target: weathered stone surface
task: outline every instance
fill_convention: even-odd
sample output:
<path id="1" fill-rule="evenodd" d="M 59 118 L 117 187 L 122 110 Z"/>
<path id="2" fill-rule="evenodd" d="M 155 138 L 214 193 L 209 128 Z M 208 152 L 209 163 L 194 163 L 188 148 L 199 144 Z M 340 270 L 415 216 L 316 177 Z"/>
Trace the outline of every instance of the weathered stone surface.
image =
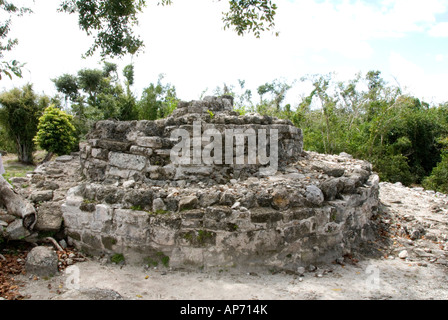
<path id="1" fill-rule="evenodd" d="M 55 159 L 56 162 L 69 162 L 73 160 L 73 156 L 69 155 L 62 155 L 64 156 L 60 156 Z"/>
<path id="2" fill-rule="evenodd" d="M 110 164 L 119 168 L 134 170 L 143 170 L 146 164 L 146 157 L 139 155 L 127 154 L 114 152 L 110 152 L 109 155 L 109 162 Z"/>
<path id="3" fill-rule="evenodd" d="M 28 253 L 26 261 L 25 267 L 27 274 L 40 276 L 41 277 L 47 277 L 56 275 L 58 272 L 58 257 L 54 250 L 48 247 L 43 246 L 39 246 L 34 248 Z"/>
<path id="4" fill-rule="evenodd" d="M 325 199 L 324 196 L 323 192 L 317 187 L 313 185 L 309 185 L 311 186 L 307 186 L 306 191 L 306 200 L 310 202 L 311 204 L 316 205 L 321 205 Z"/>
<path id="5" fill-rule="evenodd" d="M 37 217 L 38 217 L 37 222 L 35 226 L 35 230 L 40 231 L 53 231 L 55 232 L 60 230 L 62 222 L 62 216 L 61 203 L 55 202 L 47 202 L 40 205 L 37 211 L 38 212 Z"/>
<path id="6" fill-rule="evenodd" d="M 179 200 L 179 211 L 185 210 L 194 209 L 198 203 L 198 198 L 194 196 L 187 196 L 189 197 L 184 197 Z"/>
<path id="7" fill-rule="evenodd" d="M 154 199 L 153 204 L 153 209 L 152 207 L 153 212 L 157 212 L 161 210 L 165 210 L 167 209 L 165 204 L 163 200 L 160 198 L 156 198 L 158 199 Z"/>
<path id="8" fill-rule="evenodd" d="M 30 196 L 30 200 L 36 203 L 51 201 L 53 198 L 53 191 L 51 190 L 46 190 L 42 191 L 37 191 L 33 192 Z"/>
<path id="9" fill-rule="evenodd" d="M 10 240 L 21 240 L 30 235 L 31 234 L 23 225 L 23 220 L 21 219 L 17 219 L 8 225 L 8 226 L 5 231 L 6 237 Z"/>

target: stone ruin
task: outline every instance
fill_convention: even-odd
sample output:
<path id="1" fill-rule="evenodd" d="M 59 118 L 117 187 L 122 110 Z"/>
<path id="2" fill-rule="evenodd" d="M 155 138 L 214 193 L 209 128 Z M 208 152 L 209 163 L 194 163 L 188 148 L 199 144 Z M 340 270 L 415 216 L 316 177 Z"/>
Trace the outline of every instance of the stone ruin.
<path id="1" fill-rule="evenodd" d="M 68 240 L 81 250 L 94 255 L 107 255 L 122 254 L 127 261 L 158 261 L 173 267 L 235 267 L 292 270 L 312 264 L 327 263 L 339 258 L 370 239 L 370 220 L 378 206 L 379 179 L 368 162 L 353 159 L 350 155 L 324 155 L 303 151 L 302 132 L 289 121 L 256 114 L 240 115 L 233 111 L 233 101 L 230 96 L 207 97 L 202 101 L 181 102 L 169 118 L 153 121 L 101 121 L 95 124 L 85 143 L 81 144 L 79 154 L 83 181 L 69 190 L 62 206 L 63 222 Z M 211 141 L 233 141 L 239 140 L 220 154 L 216 149 L 210 153 L 215 161 L 208 164 L 195 162 L 193 158 L 206 150 Z M 193 143 L 184 145 L 192 161 L 172 161 L 172 151 L 179 143 L 179 128 L 191 135 Z M 249 141 L 265 141 L 267 150 L 263 157 L 250 155 Z M 244 133 L 236 138 L 234 133 Z"/>

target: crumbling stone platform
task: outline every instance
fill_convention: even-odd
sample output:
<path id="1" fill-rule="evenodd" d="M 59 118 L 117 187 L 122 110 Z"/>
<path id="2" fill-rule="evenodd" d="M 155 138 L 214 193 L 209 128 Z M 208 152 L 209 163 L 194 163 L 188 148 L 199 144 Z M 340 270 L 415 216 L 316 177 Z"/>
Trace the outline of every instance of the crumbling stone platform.
<path id="1" fill-rule="evenodd" d="M 295 271 L 298 267 L 333 261 L 370 239 L 370 220 L 378 206 L 379 179 L 368 162 L 353 159 L 347 155 L 322 155 L 302 150 L 302 132 L 289 121 L 254 114 L 241 116 L 232 111 L 232 99 L 228 97 L 208 97 L 203 101 L 181 102 L 171 117 L 162 120 L 121 122 L 107 121 L 98 122 L 80 151 L 81 168 L 86 180 L 69 191 L 62 207 L 65 229 L 70 241 L 80 249 L 92 254 L 123 254 L 127 261 L 141 262 L 158 260 L 172 267 L 224 267 L 278 268 Z M 173 130 L 185 129 L 193 138 L 198 127 L 202 137 L 199 144 L 202 152 L 212 140 L 204 139 L 204 132 L 210 129 L 224 140 L 232 132 L 249 133 L 241 139 L 247 144 L 255 132 L 266 134 L 267 148 L 278 147 L 274 175 L 259 169 L 272 167 L 273 154 L 265 153 L 269 161 L 250 162 L 250 147 L 241 153 L 236 145 L 227 159 L 224 152 L 213 160 L 219 160 L 207 165 L 172 161 L 171 151 L 180 140 L 173 139 Z M 193 159 L 195 145 L 188 145 Z M 255 141 L 260 142 L 260 134 Z"/>

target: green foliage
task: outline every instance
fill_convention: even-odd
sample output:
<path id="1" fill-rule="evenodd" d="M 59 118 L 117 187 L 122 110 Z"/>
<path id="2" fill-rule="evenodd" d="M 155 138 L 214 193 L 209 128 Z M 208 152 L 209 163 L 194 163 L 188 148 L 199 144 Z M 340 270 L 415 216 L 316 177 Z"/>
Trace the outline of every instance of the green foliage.
<path id="1" fill-rule="evenodd" d="M 94 122 L 106 119 L 113 119 L 125 121 L 138 119 L 139 114 L 136 97 L 131 92 L 130 87 L 133 83 L 133 66 L 129 65 L 124 68 L 123 73 L 125 77 L 125 90 L 120 82 L 116 64 L 105 61 L 102 69 L 82 69 L 75 75 L 65 74 L 57 78 L 52 80 L 55 84 L 57 90 L 65 96 L 66 102 L 70 99 L 70 106 L 71 112 L 74 116 L 73 123 L 76 129 L 77 136 L 81 138 L 87 134 Z"/>
<path id="2" fill-rule="evenodd" d="M 117 253 L 113 255 L 112 254 L 111 261 L 113 263 L 119 264 L 124 262 L 125 260 L 125 259 L 123 254 L 119 254 Z"/>
<path id="3" fill-rule="evenodd" d="M 253 33 L 258 38 L 260 37 L 260 33 L 266 30 L 270 30 L 275 27 L 274 19 L 277 8 L 276 4 L 269 0 L 243 1 L 229 0 L 230 8 L 228 12 L 224 13 L 223 20 L 225 24 L 225 29 L 232 28 L 236 31 L 238 35 L 243 35 L 246 33 Z"/>
<path id="4" fill-rule="evenodd" d="M 336 154 L 344 151 L 356 157 L 372 162 L 382 180 L 394 182 L 400 181 L 405 184 L 420 183 L 424 177 L 430 174 L 432 169 L 440 160 L 441 148 L 437 141 L 448 129 L 446 122 L 446 114 L 441 107 L 430 108 L 429 105 L 411 96 L 403 95 L 400 88 L 389 85 L 382 79 L 380 71 L 369 71 L 364 78 L 359 74 L 352 80 L 342 83 L 333 82 L 333 74 L 303 78 L 302 81 L 310 81 L 314 86 L 309 96 L 303 97 L 295 112 L 287 116 L 297 126 L 303 129 L 305 150 Z"/>
<path id="5" fill-rule="evenodd" d="M 0 125 L 0 150 L 10 152 L 15 152 L 15 146 L 14 142 L 8 135 L 5 129 Z"/>
<path id="6" fill-rule="evenodd" d="M 170 115 L 174 110 L 177 106 L 178 100 L 176 96 L 176 91 L 175 87 L 170 84 L 163 84 L 162 81 L 164 77 L 161 73 L 156 84 L 151 83 L 148 87 L 144 89 L 140 100 L 137 106 L 140 120 L 154 120 L 164 118 Z"/>
<path id="7" fill-rule="evenodd" d="M 39 119 L 43 111 L 48 105 L 50 98 L 43 96 L 39 96 L 35 94 L 30 83 L 21 89 L 15 88 L 0 95 L 0 124 L 9 139 L 15 142 L 15 150 L 18 155 L 18 161 L 25 163 L 33 163 L 33 152 L 35 148 L 33 139 L 37 132 Z"/>
<path id="8" fill-rule="evenodd" d="M 438 191 L 443 193 L 448 194 L 448 153 L 445 153 L 442 157 L 442 159 L 432 171 L 431 175 L 427 177 L 423 180 L 423 185 L 426 189 Z"/>
<path id="9" fill-rule="evenodd" d="M 145 263 L 150 267 L 158 267 L 159 263 L 160 263 L 166 268 L 168 268 L 170 259 L 169 256 L 166 255 L 162 252 L 156 252 L 153 256 L 147 257 L 144 258 Z"/>
<path id="10" fill-rule="evenodd" d="M 17 16 L 21 16 L 32 11 L 28 8 L 24 7 L 19 7 L 7 1 L 2 0 L 0 3 L 0 11 L 2 14 L 2 21 L 4 18 L 4 21 L 0 22 L 0 58 L 4 58 L 4 51 L 11 51 L 18 43 L 18 39 L 8 39 L 8 34 L 11 28 L 11 19 L 13 15 Z M 0 61 L 0 81 L 2 78 L 2 73 L 12 79 L 12 74 L 18 77 L 22 78 L 22 68 L 24 64 L 19 62 L 16 60 L 9 61 Z M 7 39 L 6 43 L 3 42 L 4 39 Z"/>
<path id="11" fill-rule="evenodd" d="M 100 53 L 102 57 L 111 56 L 122 56 L 129 53 L 134 54 L 143 47 L 143 43 L 138 36 L 134 36 L 132 28 L 137 24 L 137 14 L 142 11 L 145 4 L 145 0 L 110 0 L 106 1 L 100 0 L 83 1 L 73 0 L 64 0 L 59 11 L 78 14 L 78 21 L 80 29 L 89 35 L 94 35 L 94 43 L 86 53 L 86 56 L 92 56 L 97 49 L 100 49 Z"/>
<path id="12" fill-rule="evenodd" d="M 69 154 L 73 149 L 77 141 L 75 134 L 76 134 L 76 130 L 72 123 L 72 116 L 53 106 L 50 106 L 45 109 L 43 115 L 39 118 L 38 131 L 34 139 L 34 140 L 42 149 L 60 155 Z"/>
<path id="13" fill-rule="evenodd" d="M 76 76 L 68 74 L 64 74 L 56 79 L 52 79 L 56 87 L 57 91 L 63 94 L 64 94 L 66 102 L 69 99 L 73 101 L 77 100 L 76 99 L 79 95 L 79 89 L 78 80 Z"/>
<path id="14" fill-rule="evenodd" d="M 78 0 L 64 0 L 59 9 L 59 11 L 78 14 L 78 21 L 80 29 L 90 36 L 94 35 L 94 43 L 86 53 L 86 56 L 91 56 L 99 49 L 101 57 L 114 56 L 118 57 L 127 54 L 135 54 L 144 47 L 143 41 L 133 31 L 133 27 L 138 24 L 137 14 L 141 12 L 146 5 L 146 0 L 111 0 L 107 1 L 99 0 L 82 1 Z M 262 31 L 274 29 L 274 18 L 276 14 L 277 6 L 269 0 L 245 1 L 235 1 L 231 0 L 229 3 L 230 7 L 228 12 L 223 13 L 224 29 L 233 28 L 239 36 L 248 33 L 252 33 L 259 38 Z M 158 4 L 165 5 L 172 5 L 172 0 L 161 0 Z"/>

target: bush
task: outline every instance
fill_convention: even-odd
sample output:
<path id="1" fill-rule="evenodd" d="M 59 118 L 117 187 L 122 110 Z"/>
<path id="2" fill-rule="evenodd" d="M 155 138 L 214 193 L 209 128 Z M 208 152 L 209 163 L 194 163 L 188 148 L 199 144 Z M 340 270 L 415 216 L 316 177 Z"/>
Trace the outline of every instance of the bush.
<path id="1" fill-rule="evenodd" d="M 14 141 L 9 138 L 5 130 L 1 127 L 0 128 L 0 150 L 5 151 L 11 153 L 15 153 L 16 151 Z"/>
<path id="2" fill-rule="evenodd" d="M 411 172 L 410 168 L 408 164 L 408 159 L 401 155 L 388 155 L 372 161 L 374 167 L 378 172 L 379 176 L 382 181 L 394 182 L 401 182 L 405 185 L 409 185 L 415 181 L 415 178 Z"/>
<path id="3" fill-rule="evenodd" d="M 448 153 L 445 153 L 442 158 L 442 159 L 438 164 L 433 170 L 430 176 L 423 180 L 423 185 L 426 189 L 433 190 L 448 194 Z"/>
<path id="4" fill-rule="evenodd" d="M 23 163 L 29 164 L 33 164 L 33 154 L 35 147 L 33 140 L 37 132 L 38 120 L 46 106 L 48 106 L 49 98 L 45 96 L 39 96 L 34 93 L 32 86 L 29 84 L 20 89 L 16 88 L 0 94 L 0 124 L 6 134 L 7 141 L 14 141 L 15 147 L 15 151 L 18 155 L 18 160 Z"/>
<path id="5" fill-rule="evenodd" d="M 44 114 L 39 118 L 38 131 L 34 139 L 34 140 L 40 147 L 48 152 L 54 153 L 58 155 L 69 154 L 73 149 L 77 140 L 76 137 L 76 130 L 71 121 L 73 117 L 67 114 L 63 111 L 53 106 L 50 106 L 44 110 Z"/>

